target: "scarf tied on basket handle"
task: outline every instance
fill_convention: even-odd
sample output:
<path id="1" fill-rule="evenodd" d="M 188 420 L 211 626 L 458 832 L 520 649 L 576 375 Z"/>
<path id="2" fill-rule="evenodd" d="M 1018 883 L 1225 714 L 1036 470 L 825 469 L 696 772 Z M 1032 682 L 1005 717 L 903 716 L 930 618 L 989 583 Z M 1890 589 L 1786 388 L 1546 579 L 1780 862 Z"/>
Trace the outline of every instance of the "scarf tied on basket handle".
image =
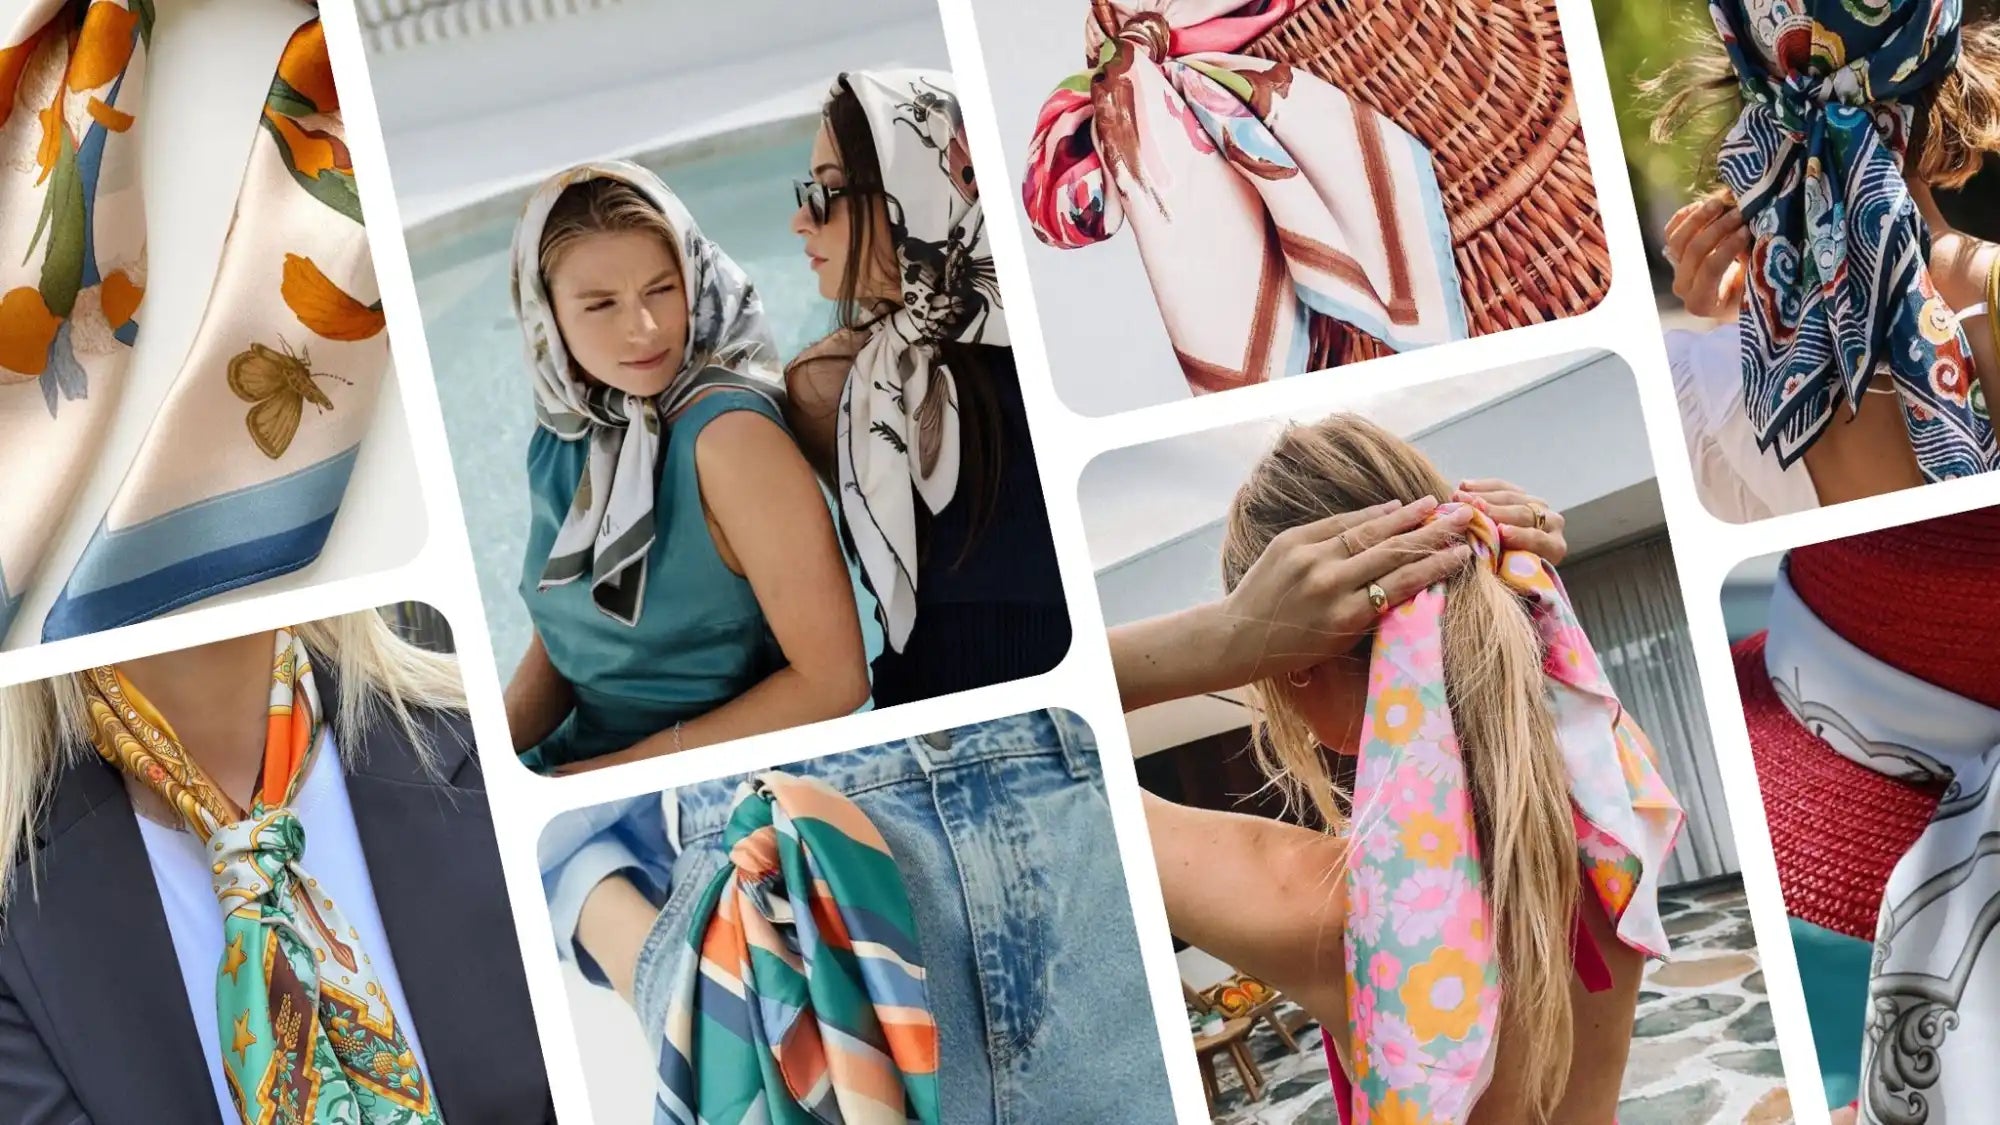
<path id="1" fill-rule="evenodd" d="M 1382 614 L 1373 643 L 1353 797 L 1346 938 L 1354 1119 L 1463 1122 L 1490 1079 L 1501 1007 L 1500 964 L 1474 819 L 1470 775 L 1448 707 L 1441 632 L 1447 596 L 1440 583 Z M 1622 945 L 1659 959 L 1670 951 L 1657 906 L 1658 879 L 1684 815 L 1656 768 L 1648 739 L 1619 702 L 1552 567 L 1533 553 L 1502 548 L 1497 527 L 1482 513 L 1468 528 L 1476 558 L 1526 603 L 1543 642 L 1546 683 L 1561 755 L 1567 767 L 1584 893 L 1602 908 Z M 1601 968 L 1579 950 L 1578 970 L 1602 982 Z M 1447 515 L 1459 505 L 1445 503 L 1431 518 Z"/>
<path id="2" fill-rule="evenodd" d="M 110 665 L 81 673 L 92 742 L 103 759 L 174 808 L 184 828 L 205 842 L 213 862 L 213 887 L 224 916 L 224 953 L 216 974 L 216 1014 L 227 1086 L 243 1122 L 303 1125 L 443 1125 L 439 1104 L 356 931 L 305 868 L 306 834 L 290 808 L 322 747 L 325 722 L 308 652 L 293 630 L 278 629 L 271 671 L 266 740 L 258 787 L 247 810 L 219 788 L 186 750 L 169 724 L 118 670 Z"/>
<path id="3" fill-rule="evenodd" d="M 745 1125 L 765 1121 L 938 1123 L 938 1032 L 930 1009 L 916 923 L 901 872 L 879 830 L 853 801 L 819 780 L 766 771 L 741 784 L 723 834 L 729 862 L 700 894 L 668 987 L 655 1119 L 661 1125 Z"/>
<path id="4" fill-rule="evenodd" d="M 1752 236 L 1740 335 L 1745 407 L 1762 447 L 1790 467 L 1834 420 L 1843 401 L 1852 416 L 1878 369 L 1886 366 L 1898 395 L 1920 469 L 1928 480 L 1950 479 L 2000 467 L 1988 406 L 1974 376 L 1970 345 L 1927 270 L 1931 238 L 1902 173 L 1918 97 L 1954 69 L 1960 53 L 1961 0 L 1885 0 L 1871 6 L 1809 0 L 1772 15 L 1746 0 L 1710 0 L 1711 14 L 1736 72 L 1744 106 L 1717 154 L 1718 175 L 1734 195 Z"/>
<path id="5" fill-rule="evenodd" d="M 1308 324 L 1314 313 L 1366 333 L 1398 351 L 1467 336 L 1467 318 L 1431 153 L 1383 115 L 1319 78 L 1285 63 L 1234 53 L 1308 4 L 1306 0 L 1095 0 L 1085 39 L 1088 69 L 1063 81 L 1039 110 L 1022 191 L 1030 224 L 1043 242 L 1065 250 L 1103 241 L 1129 221 L 1164 323 L 1191 390 L 1206 393 L 1302 372 L 1308 362 Z"/>

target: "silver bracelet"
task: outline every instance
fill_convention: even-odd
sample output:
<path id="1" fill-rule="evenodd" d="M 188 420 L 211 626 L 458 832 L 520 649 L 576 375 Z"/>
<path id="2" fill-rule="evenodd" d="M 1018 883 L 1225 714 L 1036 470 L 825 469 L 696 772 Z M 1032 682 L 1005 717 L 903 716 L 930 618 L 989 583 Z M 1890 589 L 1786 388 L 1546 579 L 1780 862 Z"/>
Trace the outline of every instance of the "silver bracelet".
<path id="1" fill-rule="evenodd" d="M 674 744 L 672 751 L 676 753 L 681 752 L 685 749 L 682 732 L 684 721 L 677 721 L 671 729 Z"/>

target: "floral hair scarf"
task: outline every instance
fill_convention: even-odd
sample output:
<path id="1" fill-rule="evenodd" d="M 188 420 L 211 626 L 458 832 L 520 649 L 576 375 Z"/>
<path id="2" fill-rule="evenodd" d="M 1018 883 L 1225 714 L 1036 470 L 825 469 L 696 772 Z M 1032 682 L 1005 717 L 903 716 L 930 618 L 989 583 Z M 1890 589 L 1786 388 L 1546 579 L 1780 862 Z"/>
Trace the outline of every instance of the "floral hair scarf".
<path id="1" fill-rule="evenodd" d="M 1039 112 L 1022 193 L 1030 221 L 1041 240 L 1062 249 L 1103 241 L 1130 223 L 1169 336 L 1193 391 L 1212 392 L 1301 372 L 1307 365 L 1309 320 L 1316 314 L 1350 326 L 1399 351 L 1467 336 L 1467 321 L 1434 163 L 1425 146 L 1381 115 L 1306 71 L 1235 52 L 1306 4 L 1303 0 L 1098 0 L 1086 30 L 1087 70 L 1063 81 Z"/>
<path id="2" fill-rule="evenodd" d="M 538 425 L 562 440 L 589 442 L 588 459 L 537 585 L 541 590 L 588 578 L 594 603 L 607 617 L 635 626 L 643 609 L 649 554 L 659 525 L 657 484 L 663 421 L 700 392 L 722 385 L 750 390 L 778 403 L 784 398 L 776 349 L 759 294 L 741 267 L 702 234 L 680 199 L 652 172 L 626 161 L 604 161 L 573 167 L 545 181 L 530 199 L 515 231 L 512 248 L 512 293 L 532 376 Z M 675 235 L 674 247 L 689 308 L 688 337 L 680 368 L 663 393 L 649 397 L 630 394 L 582 376 L 566 351 L 541 266 L 541 242 L 549 214 L 567 187 L 595 179 L 612 179 L 630 186 L 662 213 Z"/>
<path id="3" fill-rule="evenodd" d="M 655 1119 L 661 1125 L 750 1125 L 763 1122 L 938 1123 L 938 1034 L 929 1007 L 915 921 L 895 858 L 867 816 L 845 796 L 817 780 L 768 771 L 743 783 L 723 835 L 730 859 L 700 897 L 670 984 Z"/>
<path id="4" fill-rule="evenodd" d="M 1733 193 L 1753 235 L 1740 333 L 1745 405 L 1761 446 L 1791 466 L 1834 420 L 1843 402 L 1851 415 L 1879 369 L 1886 368 L 1896 388 L 1921 471 L 1932 481 L 2000 468 L 1988 407 L 1973 375 L 1970 345 L 1928 274 L 1929 234 L 1902 177 L 1916 98 L 1951 72 L 1958 59 L 1962 0 L 1712 0 L 1710 10 L 1739 78 L 1745 106 L 1718 153 L 1719 176 Z"/>
<path id="5" fill-rule="evenodd" d="M 1446 591 L 1440 583 L 1382 615 L 1374 641 L 1353 798 L 1346 941 L 1354 1119 L 1462 1123 L 1491 1078 L 1502 991 L 1491 907 L 1486 895 L 1468 772 L 1448 704 L 1441 644 Z M 1655 769 L 1650 743 L 1617 701 L 1552 567 L 1530 552 L 1503 550 L 1496 527 L 1482 515 L 1469 528 L 1478 564 L 1492 569 L 1528 606 L 1544 644 L 1546 681 L 1561 753 L 1567 765 L 1583 882 L 1626 946 L 1656 958 L 1669 954 L 1656 900 L 1660 871 L 1683 822 L 1682 810 Z"/>
<path id="6" fill-rule="evenodd" d="M 917 501 L 934 513 L 944 510 L 955 494 L 960 468 L 958 398 L 953 375 L 938 351 L 945 342 L 1007 346 L 1010 341 L 952 76 L 939 70 L 848 72 L 839 77 L 833 91 L 852 90 L 866 118 L 881 170 L 889 228 L 902 286 L 901 303 L 869 324 L 843 391 L 836 425 L 839 501 L 866 582 L 876 598 L 887 642 L 894 651 L 902 651 L 917 615 Z"/>
<path id="7" fill-rule="evenodd" d="M 321 748 L 324 721 L 307 650 L 293 632 L 276 631 L 266 742 L 258 789 L 248 810 L 218 788 L 183 747 L 169 724 L 114 666 L 97 667 L 82 674 L 93 744 L 103 759 L 174 807 L 184 827 L 206 843 L 213 859 L 213 886 L 224 916 L 225 951 L 216 976 L 216 1010 L 228 1086 L 244 1125 L 442 1125 L 441 1111 L 355 930 L 304 867 L 306 839 L 289 807 Z"/>
<path id="8" fill-rule="evenodd" d="M 285 42 L 261 105 L 229 233 L 194 340 L 100 523 L 42 625 L 44 640 L 75 636 L 156 616 L 215 593 L 299 569 L 318 557 L 339 506 L 390 357 L 335 84 L 319 19 L 303 4 L 307 17 Z M 137 147 L 154 14 L 153 0 L 36 0 L 0 48 L 0 351 L 0 470 L 16 483 L 0 513 L 0 623 L 11 613 L 101 446 L 135 342 L 145 279 L 145 242 Z"/>

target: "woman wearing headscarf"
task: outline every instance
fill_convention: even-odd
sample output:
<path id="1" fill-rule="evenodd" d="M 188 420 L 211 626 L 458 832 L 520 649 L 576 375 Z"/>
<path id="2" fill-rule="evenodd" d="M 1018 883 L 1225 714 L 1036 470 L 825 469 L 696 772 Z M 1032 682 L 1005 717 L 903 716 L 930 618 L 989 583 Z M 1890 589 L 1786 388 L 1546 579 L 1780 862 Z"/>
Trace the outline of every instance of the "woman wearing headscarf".
<path id="1" fill-rule="evenodd" d="M 952 77 L 943 71 L 904 70 L 843 73 L 828 96 L 793 223 L 823 296 L 838 302 L 841 329 L 804 352 L 787 370 L 788 416 L 803 448 L 837 489 L 842 528 L 877 603 L 887 646 L 873 667 L 877 706 L 942 695 L 1048 671 L 1069 649 L 1069 624 L 977 184 L 974 180 Z"/>
<path id="2" fill-rule="evenodd" d="M 867 667 L 850 582 L 824 498 L 782 422 L 774 345 L 754 286 L 657 177 L 629 162 L 580 165 L 548 180 L 532 197 L 515 232 L 513 292 L 533 380 L 538 424 L 527 454 L 533 513 L 521 590 L 536 631 L 505 695 L 516 746 L 532 769 L 572 772 L 808 723 L 852 712 L 867 699 Z"/>
<path id="3" fill-rule="evenodd" d="M 1663 109 L 1654 139 L 1670 140 L 1695 113 L 1717 99 L 1735 110 L 1734 124 L 1713 148 L 1721 190 L 1677 212 L 1666 229 L 1666 255 L 1675 268 L 1675 292 L 1697 316 L 1727 316 L 1735 322 L 1705 333 L 1676 331 L 1666 334 L 1688 441 L 1703 499 L 1718 516 L 1740 522 L 1992 470 L 2000 461 L 1987 402 L 2000 374 L 2000 248 L 1950 228 L 1931 193 L 1964 185 L 2000 142 L 2000 24 L 1963 25 L 1960 0 L 1902 0 L 1860 8 L 1831 1 L 1717 0 L 1710 7 L 1724 50 L 1661 76 L 1656 87 L 1679 86 Z"/>

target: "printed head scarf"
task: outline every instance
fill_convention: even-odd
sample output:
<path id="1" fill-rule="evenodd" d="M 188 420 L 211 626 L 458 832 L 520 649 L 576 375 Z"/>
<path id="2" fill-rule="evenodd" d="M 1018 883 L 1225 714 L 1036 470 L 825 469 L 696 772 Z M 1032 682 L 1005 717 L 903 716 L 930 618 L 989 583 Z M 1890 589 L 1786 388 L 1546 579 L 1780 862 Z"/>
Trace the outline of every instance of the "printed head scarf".
<path id="1" fill-rule="evenodd" d="M 546 181 L 530 199 L 513 237 L 512 293 L 532 372 L 538 425 L 564 441 L 589 441 L 588 460 L 539 581 L 542 590 L 588 577 L 593 600 L 602 612 L 627 625 L 636 624 L 643 608 L 648 556 L 658 528 L 656 487 L 663 421 L 698 393 L 718 385 L 747 389 L 780 403 L 783 391 L 775 345 L 759 296 L 747 275 L 722 249 L 702 235 L 685 206 L 655 174 L 629 161 L 604 161 L 576 166 Z M 541 239 L 551 210 L 566 187 L 602 177 L 628 184 L 662 212 L 676 236 L 674 247 L 689 305 L 688 337 L 680 369 L 663 393 L 650 397 L 630 394 L 579 376 L 564 344 L 540 264 Z"/>
<path id="2" fill-rule="evenodd" d="M 1988 406 L 1973 376 L 1970 346 L 1928 273 L 1929 234 L 1902 177 L 1916 98 L 1952 70 L 1958 58 L 1962 0 L 1711 0 L 1711 14 L 1737 72 L 1745 106 L 1718 153 L 1718 174 L 1733 193 L 1753 235 L 1740 333 L 1745 406 L 1762 446 L 1788 467 L 1826 430 L 1843 402 L 1852 413 L 1878 370 L 1886 368 L 1898 393 L 1920 468 L 1930 481 L 1958 477 L 2000 467 Z"/>
<path id="3" fill-rule="evenodd" d="M 441 1110 L 355 930 L 304 867 L 307 840 L 290 807 L 322 746 L 324 721 L 307 650 L 291 630 L 277 630 L 270 686 L 268 730 L 258 789 L 247 810 L 216 786 L 180 743 L 171 726 L 114 666 L 97 667 L 82 674 L 92 742 L 107 762 L 163 799 L 208 847 L 213 863 L 213 887 L 223 913 L 225 950 L 216 978 L 216 1011 L 227 1084 L 244 1124 L 278 1121 L 315 1125 L 442 1125 Z"/>
<path id="4" fill-rule="evenodd" d="M 1036 234 L 1051 247 L 1075 248 L 1109 238 L 1129 222 L 1169 334 L 1191 390 L 1209 393 L 1306 370 L 1309 321 L 1316 314 L 1352 327 L 1399 351 L 1467 336 L 1467 319 L 1432 155 L 1421 143 L 1380 114 L 1304 70 L 1235 52 L 1306 5 L 1307 0 L 1098 0 L 1086 29 L 1086 70 L 1065 80 L 1042 106 L 1030 146 L 1022 198 Z"/>
<path id="5" fill-rule="evenodd" d="M 1353 799 L 1346 935 L 1354 1119 L 1464 1122 L 1491 1077 L 1503 985 L 1474 817 L 1469 774 L 1447 700 L 1442 649 L 1446 589 L 1440 583 L 1382 615 L 1373 645 Z M 1651 746 L 1615 695 L 1552 567 L 1531 552 L 1503 550 L 1497 528 L 1481 514 L 1469 528 L 1477 559 L 1526 601 L 1544 645 L 1544 670 L 1560 751 L 1568 769 L 1583 886 L 1602 908 L 1622 944 L 1652 957 L 1667 957 L 1669 947 L 1657 906 L 1658 879 L 1684 817 L 1653 763 Z M 1446 504 L 1432 518 L 1449 514 L 1458 505 Z"/>
<path id="6" fill-rule="evenodd" d="M 698 900 L 670 986 L 654 1119 L 664 1125 L 748 1125 L 770 1121 L 938 1123 L 938 1033 L 929 1006 L 916 925 L 896 859 L 869 818 L 846 797 L 820 781 L 770 771 L 743 782 L 723 835 L 730 859 Z"/>
<path id="7" fill-rule="evenodd" d="M 889 226 L 902 288 L 899 307 L 869 323 L 843 391 L 837 426 L 838 485 L 842 511 L 893 650 L 902 651 L 917 613 L 916 499 L 934 513 L 944 510 L 955 494 L 960 468 L 958 401 L 954 375 L 940 358 L 939 345 L 949 342 L 1006 346 L 1010 341 L 952 76 L 939 70 L 848 72 L 837 79 L 833 93 L 851 89 L 865 115 L 882 175 Z"/>

